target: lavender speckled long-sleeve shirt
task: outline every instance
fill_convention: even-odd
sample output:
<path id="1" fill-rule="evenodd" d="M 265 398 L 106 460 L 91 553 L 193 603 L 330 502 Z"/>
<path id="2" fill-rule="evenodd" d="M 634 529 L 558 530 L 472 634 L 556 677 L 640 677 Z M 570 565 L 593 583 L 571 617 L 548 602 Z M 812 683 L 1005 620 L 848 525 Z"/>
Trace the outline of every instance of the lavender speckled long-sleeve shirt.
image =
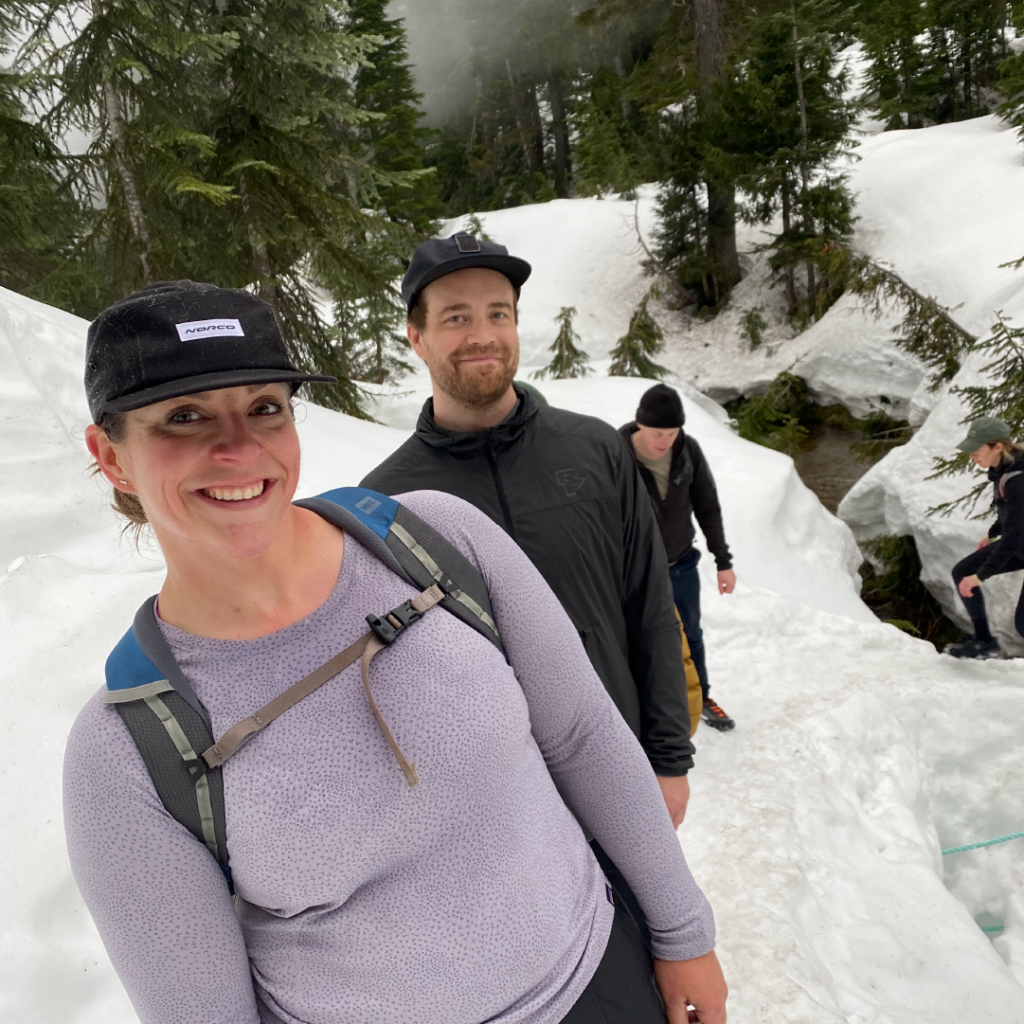
<path id="1" fill-rule="evenodd" d="M 223 768 L 231 867 L 239 898 L 233 907 L 218 866 L 202 844 L 166 813 L 120 716 L 96 696 L 80 713 L 67 744 L 64 783 L 66 834 L 75 878 L 142 1024 L 557 1024 L 597 971 L 614 916 L 602 875 L 556 784 L 629 880 L 650 919 L 657 956 L 690 959 L 714 948 L 714 926 L 709 906 L 689 873 L 646 757 L 591 668 L 574 628 L 536 569 L 500 528 L 460 498 L 420 491 L 401 500 L 459 548 L 484 576 L 511 665 L 481 635 L 437 608 L 372 661 L 371 680 L 379 707 L 422 780 L 410 789 L 375 723 L 354 664 L 245 745 Z M 161 624 L 176 657 L 209 712 L 217 736 L 366 632 L 365 615 L 394 608 L 415 592 L 348 535 L 338 584 L 326 602 L 307 617 L 274 634 L 245 642 L 201 638 Z"/>

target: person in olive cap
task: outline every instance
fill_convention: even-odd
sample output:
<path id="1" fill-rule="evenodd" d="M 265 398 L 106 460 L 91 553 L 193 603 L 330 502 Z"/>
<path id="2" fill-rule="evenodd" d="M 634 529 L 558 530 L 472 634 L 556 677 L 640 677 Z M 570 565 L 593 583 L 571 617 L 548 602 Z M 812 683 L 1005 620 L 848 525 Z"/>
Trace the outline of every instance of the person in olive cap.
<path id="1" fill-rule="evenodd" d="M 681 398 L 674 388 L 658 383 L 642 395 L 634 422 L 622 426 L 621 432 L 631 443 L 641 475 L 655 507 L 658 523 L 667 553 L 674 598 L 700 679 L 703 696 L 702 719 L 710 726 L 723 732 L 732 729 L 736 722 L 710 697 L 700 613 L 700 584 L 697 566 L 701 553 L 693 546 L 695 531 L 692 519 L 695 514 L 716 563 L 719 594 L 732 594 L 736 582 L 732 559 L 725 537 L 717 491 L 708 463 L 698 442 L 682 430 L 685 419 Z"/>
<path id="2" fill-rule="evenodd" d="M 414 352 L 428 365 L 434 396 L 425 403 L 414 436 L 362 480 L 362 485 L 392 495 L 423 488 L 449 492 L 477 506 L 508 533 L 535 564 L 573 621 L 587 654 L 615 704 L 640 741 L 659 782 L 674 825 L 681 824 L 690 792 L 686 775 L 693 762 L 685 674 L 663 543 L 629 448 L 613 428 L 598 419 L 539 404 L 528 390 L 513 382 L 518 364 L 517 303 L 532 268 L 501 245 L 464 234 L 426 242 L 415 251 L 401 288 L 408 310 L 408 336 Z M 623 892 L 628 888 L 603 850 L 594 848 L 613 885 Z"/>
<path id="3" fill-rule="evenodd" d="M 1011 430 L 1005 422 L 992 417 L 982 417 L 971 422 L 967 437 L 957 446 L 960 451 L 968 453 L 976 466 L 987 471 L 989 479 L 993 482 L 993 508 L 997 517 L 986 536 L 979 541 L 977 549 L 953 567 L 952 577 L 973 624 L 974 636 L 947 647 L 946 652 L 957 658 L 991 658 L 1000 655 L 999 645 L 990 631 L 981 584 L 990 577 L 1024 568 L 1024 448 L 1011 439 Z M 1015 612 L 1015 629 L 1024 636 L 1024 592 Z"/>

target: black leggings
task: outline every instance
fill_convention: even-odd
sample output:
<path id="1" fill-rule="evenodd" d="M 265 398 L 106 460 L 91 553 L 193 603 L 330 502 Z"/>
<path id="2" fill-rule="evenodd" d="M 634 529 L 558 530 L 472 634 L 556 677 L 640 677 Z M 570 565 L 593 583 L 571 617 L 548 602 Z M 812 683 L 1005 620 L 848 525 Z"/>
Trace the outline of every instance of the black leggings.
<path id="1" fill-rule="evenodd" d="M 654 983 L 650 956 L 629 913 L 617 902 L 613 925 L 606 950 L 595 974 L 577 1001 L 560 1024 L 667 1024 L 660 996 Z"/>
<path id="2" fill-rule="evenodd" d="M 983 594 L 980 587 L 975 589 L 970 597 L 961 597 L 967 611 L 973 622 L 975 635 L 979 640 L 987 642 L 993 639 L 989 626 Z M 974 552 L 956 564 L 951 571 L 954 582 L 958 587 L 961 580 L 976 573 L 986 560 L 991 550 L 989 546 Z M 1015 611 L 1015 627 L 1018 633 L 1024 636 L 1024 591 L 1023 589 Z M 1014 558 L 1004 571 L 1008 572 L 1024 568 L 1024 561 Z"/>

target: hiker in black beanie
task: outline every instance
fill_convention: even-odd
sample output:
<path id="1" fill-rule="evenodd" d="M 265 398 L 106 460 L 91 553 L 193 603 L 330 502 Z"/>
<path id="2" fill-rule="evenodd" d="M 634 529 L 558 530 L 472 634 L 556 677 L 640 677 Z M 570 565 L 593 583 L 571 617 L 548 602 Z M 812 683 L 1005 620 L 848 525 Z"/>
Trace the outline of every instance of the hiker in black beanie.
<path id="1" fill-rule="evenodd" d="M 703 637 L 700 621 L 700 584 L 697 566 L 701 554 L 693 545 L 695 537 L 694 514 L 716 561 L 719 593 L 728 594 L 734 590 L 736 579 L 723 528 L 721 510 L 714 480 L 699 443 L 683 432 L 684 410 L 678 391 L 664 384 L 657 384 L 642 395 L 635 421 L 622 427 L 621 432 L 631 443 L 641 476 L 653 501 L 669 561 L 674 598 L 700 679 L 703 696 L 702 718 L 709 726 L 726 732 L 736 724 L 709 695 Z"/>

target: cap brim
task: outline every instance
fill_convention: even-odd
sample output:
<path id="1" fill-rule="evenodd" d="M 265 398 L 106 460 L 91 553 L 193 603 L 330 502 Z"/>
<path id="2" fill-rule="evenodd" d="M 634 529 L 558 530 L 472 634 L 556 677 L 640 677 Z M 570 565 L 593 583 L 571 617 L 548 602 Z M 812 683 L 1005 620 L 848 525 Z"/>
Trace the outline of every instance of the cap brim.
<path id="1" fill-rule="evenodd" d="M 104 402 L 101 408 L 101 414 L 108 412 L 122 413 L 170 399 L 198 393 L 232 387 L 280 382 L 297 384 L 310 383 L 337 384 L 337 377 L 310 374 L 294 370 L 278 370 L 267 368 L 229 370 L 187 377 L 148 388 Z"/>
<path id="2" fill-rule="evenodd" d="M 417 299 L 427 285 L 440 278 L 459 271 L 475 268 L 491 269 L 500 272 L 509 279 L 515 289 L 520 289 L 532 274 L 532 266 L 527 262 L 517 257 L 506 255 L 480 253 L 449 260 L 434 267 L 419 281 L 417 289 L 407 300 L 407 310 L 411 310 Z"/>

